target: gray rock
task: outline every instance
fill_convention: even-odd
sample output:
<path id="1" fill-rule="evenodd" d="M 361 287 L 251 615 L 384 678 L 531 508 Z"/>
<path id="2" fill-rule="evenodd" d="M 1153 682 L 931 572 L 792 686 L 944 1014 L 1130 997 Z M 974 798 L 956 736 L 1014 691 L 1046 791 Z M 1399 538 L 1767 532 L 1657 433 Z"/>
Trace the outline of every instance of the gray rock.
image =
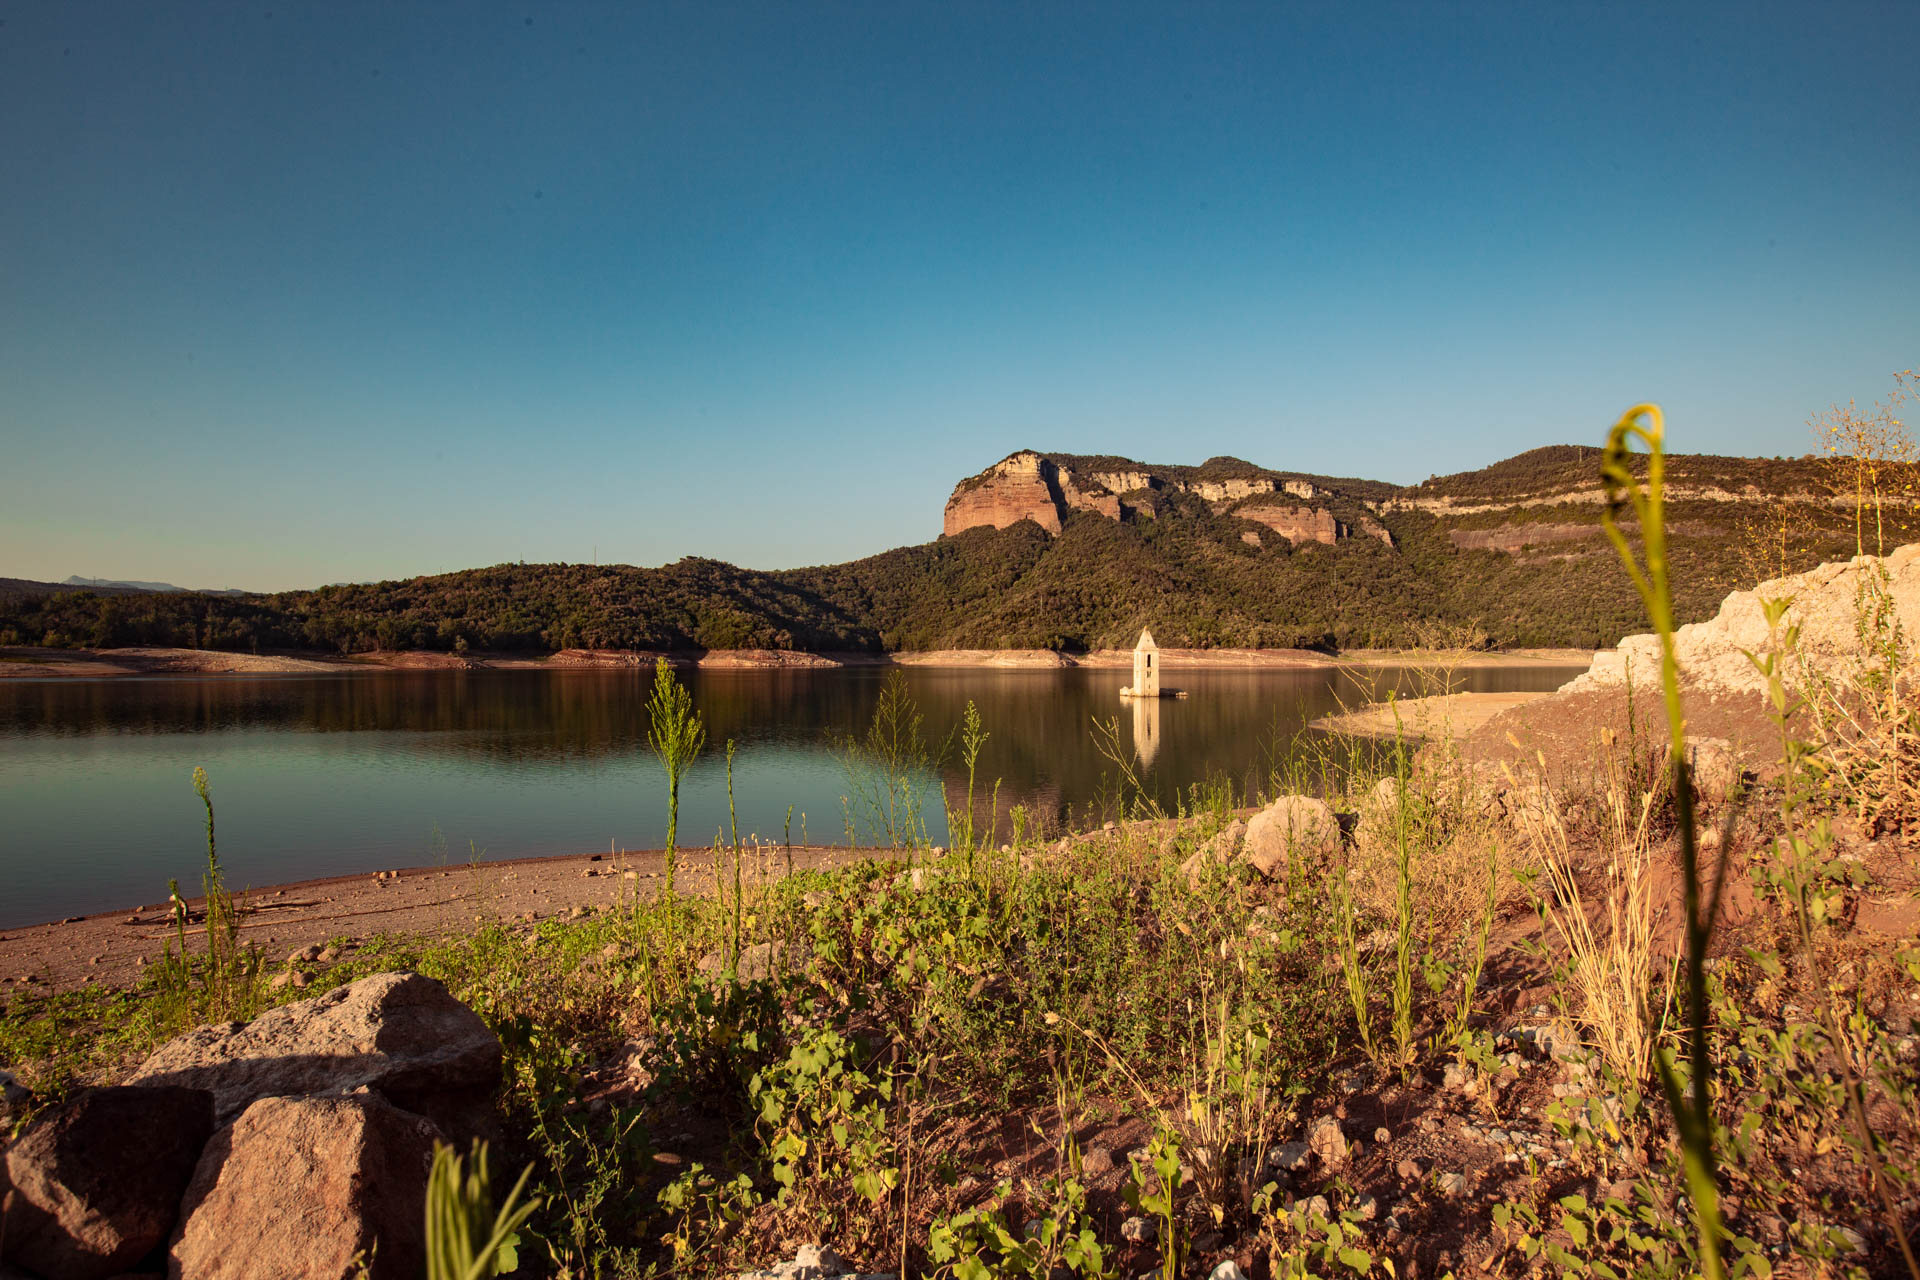
<path id="1" fill-rule="evenodd" d="M 1248 822 L 1243 848 L 1244 859 L 1263 875 L 1271 879 L 1283 875 L 1292 861 L 1316 862 L 1331 858 L 1341 850 L 1341 835 L 1338 821 L 1328 804 L 1309 796 L 1281 796 Z"/>
<path id="2" fill-rule="evenodd" d="M 214 1125 L 213 1096 L 200 1089 L 123 1087 L 88 1090 L 40 1115 L 5 1155 L 4 1173 L 12 1188 L 0 1255 L 51 1280 L 98 1280 L 125 1272 L 165 1241 L 175 1226 L 181 1198 Z"/>
<path id="3" fill-rule="evenodd" d="M 1436 1179 L 1436 1185 L 1441 1194 L 1448 1196 L 1456 1196 L 1464 1194 L 1467 1189 L 1467 1180 L 1464 1174 L 1453 1171 L 1447 1171 L 1439 1174 Z"/>
<path id="4" fill-rule="evenodd" d="M 306 1280 L 352 1280 L 362 1259 L 371 1256 L 368 1280 L 415 1280 L 425 1271 L 424 1212 L 428 1176 L 439 1131 L 424 1118 L 395 1108 L 369 1093 L 342 1097 L 270 1097 L 255 1102 L 208 1142 L 180 1206 L 182 1218 L 169 1250 L 169 1275 L 194 1280 L 254 1280 L 266 1274 Z"/>
<path id="5" fill-rule="evenodd" d="M 214 1095 L 217 1124 L 229 1124 L 260 1098 L 341 1093 L 370 1086 L 395 1106 L 430 1117 L 451 1135 L 471 1132 L 488 1116 L 501 1073 L 501 1045 L 491 1029 L 435 980 L 414 973 L 384 973 L 333 989 L 315 998 L 270 1010 L 250 1023 L 227 1023 L 198 1028 L 165 1044 L 128 1078 L 130 1084 L 202 1087 Z"/>
<path id="6" fill-rule="evenodd" d="M 736 1280 L 896 1280 L 894 1273 L 858 1273 L 829 1248 L 815 1244 L 807 1244 L 799 1247 L 793 1260 L 777 1264 L 769 1270 L 736 1274 Z"/>
<path id="7" fill-rule="evenodd" d="M 1310 1218 L 1317 1216 L 1322 1219 L 1331 1219 L 1332 1211 L 1330 1203 L 1324 1195 L 1314 1195 L 1307 1200 L 1302 1207 Z"/>
<path id="8" fill-rule="evenodd" d="M 31 1091 L 24 1086 L 12 1072 L 0 1068 L 0 1128 L 6 1128 L 30 1107 L 33 1099 Z"/>
<path id="9" fill-rule="evenodd" d="M 1305 1168 L 1312 1153 L 1309 1144 L 1305 1142 L 1284 1142 L 1276 1145 L 1269 1154 L 1269 1162 L 1272 1167 L 1283 1172 L 1297 1172 Z"/>
<path id="10" fill-rule="evenodd" d="M 1158 1231 L 1157 1224 L 1152 1220 L 1137 1216 L 1132 1216 L 1123 1221 L 1121 1228 L 1122 1239 L 1132 1243 L 1151 1243 L 1157 1240 Z"/>
<path id="11" fill-rule="evenodd" d="M 1215 1266 L 1209 1274 L 1208 1280 L 1248 1280 L 1244 1272 L 1233 1259 L 1227 1259 Z"/>
<path id="12" fill-rule="evenodd" d="M 1353 1201 L 1352 1207 L 1362 1220 L 1371 1221 L 1377 1217 L 1379 1210 L 1379 1202 L 1375 1196 L 1368 1194 L 1362 1194 Z"/>

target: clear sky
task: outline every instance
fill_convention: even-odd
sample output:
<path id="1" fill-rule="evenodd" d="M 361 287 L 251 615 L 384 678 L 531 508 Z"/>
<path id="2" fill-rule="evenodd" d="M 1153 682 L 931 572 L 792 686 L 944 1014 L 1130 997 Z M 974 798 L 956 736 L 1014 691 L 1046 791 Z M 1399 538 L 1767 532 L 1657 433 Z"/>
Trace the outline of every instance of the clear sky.
<path id="1" fill-rule="evenodd" d="M 761 568 L 836 561 L 934 537 L 951 485 L 1021 446 L 1188 463 L 1227 453 L 1275 467 L 1410 482 L 1558 441 L 1595 441 L 1628 403 L 1661 400 L 1680 451 L 1800 454 L 1812 447 L 1806 418 L 1835 400 L 1879 398 L 1920 353 L 1920 4 L 963 3 L 255 4 L 0 2 L 0 575 L 129 577 L 259 589 L 408 575 L 518 559 L 658 563 L 697 553 Z"/>

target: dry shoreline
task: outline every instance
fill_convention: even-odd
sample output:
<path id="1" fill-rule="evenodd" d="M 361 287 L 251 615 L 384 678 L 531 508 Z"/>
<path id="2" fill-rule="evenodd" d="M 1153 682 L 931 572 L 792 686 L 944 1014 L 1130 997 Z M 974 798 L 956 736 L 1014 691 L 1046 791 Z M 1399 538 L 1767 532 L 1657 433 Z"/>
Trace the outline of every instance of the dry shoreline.
<path id="1" fill-rule="evenodd" d="M 1070 655 L 1047 650 L 949 650 L 884 654 L 822 653 L 759 650 L 649 651 L 566 650 L 550 655 L 469 655 L 416 651 L 325 657 L 301 653 L 251 654 L 192 649 L 145 647 L 101 650 L 0 647 L 0 679 L 94 679 L 164 675 L 328 675 L 430 670 L 598 670 L 649 669 L 663 656 L 676 668 L 707 670 L 809 670 L 891 666 L 936 669 L 1041 670 L 1080 668 L 1125 669 L 1131 666 L 1132 651 L 1113 649 Z M 1160 650 L 1162 667 L 1169 670 L 1324 669 L 1352 666 L 1430 666 L 1454 669 L 1525 668 L 1590 665 L 1593 651 L 1528 649 L 1500 652 L 1442 653 L 1414 650 L 1353 650 L 1336 655 L 1301 649 L 1167 649 Z"/>
<path id="2" fill-rule="evenodd" d="M 242 941 L 257 943 L 269 964 L 283 960 L 290 952 L 340 939 L 361 940 L 380 933 L 444 935 L 495 923 L 523 924 L 609 909 L 624 900 L 652 897 L 664 884 L 664 852 L 650 851 L 541 856 L 338 876 L 249 889 L 243 895 Z M 0 991 L 46 994 L 77 989 L 93 983 L 130 988 L 145 967 L 162 957 L 171 933 L 166 901 L 149 899 L 133 906 L 59 921 L 0 930 Z M 902 850 L 809 846 L 790 850 L 793 870 L 826 870 L 872 859 L 895 859 Z M 677 890 L 698 895 L 714 892 L 715 871 L 710 850 L 682 849 Z M 745 875 L 771 880 L 787 873 L 788 849 L 766 844 L 746 848 Z M 199 924 L 188 927 L 189 946 L 200 945 Z"/>

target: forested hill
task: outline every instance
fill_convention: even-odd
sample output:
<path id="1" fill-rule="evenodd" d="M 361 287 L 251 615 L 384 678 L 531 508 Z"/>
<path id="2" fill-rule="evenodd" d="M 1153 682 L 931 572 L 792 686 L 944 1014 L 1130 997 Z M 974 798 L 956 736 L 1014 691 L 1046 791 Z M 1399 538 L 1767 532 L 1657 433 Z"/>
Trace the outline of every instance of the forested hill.
<path id="1" fill-rule="evenodd" d="M 941 648 L 1092 648 L 1129 645 L 1145 624 L 1165 646 L 1360 647 L 1418 644 L 1439 626 L 1483 629 L 1490 643 L 1508 646 L 1604 646 L 1645 625 L 1639 603 L 1601 532 L 1596 451 L 1560 445 L 1408 488 L 1269 471 L 1230 459 L 1194 468 L 1155 467 L 1122 459 L 1021 453 L 958 485 L 947 516 L 952 535 L 845 564 L 765 573 L 695 558 L 664 566 L 504 565 L 407 580 L 254 596 L 93 591 L 0 579 L 0 643 L 77 647 L 168 645 L 239 650 L 492 650 L 755 648 L 866 652 Z M 1797 567 L 1853 553 L 1852 510 L 1835 505 L 1827 470 L 1813 461 L 1673 457 L 1672 550 L 1681 619 L 1707 617 L 1727 591 L 1756 579 L 1761 568 Z M 1893 540 L 1912 540 L 1911 507 L 1895 512 Z"/>

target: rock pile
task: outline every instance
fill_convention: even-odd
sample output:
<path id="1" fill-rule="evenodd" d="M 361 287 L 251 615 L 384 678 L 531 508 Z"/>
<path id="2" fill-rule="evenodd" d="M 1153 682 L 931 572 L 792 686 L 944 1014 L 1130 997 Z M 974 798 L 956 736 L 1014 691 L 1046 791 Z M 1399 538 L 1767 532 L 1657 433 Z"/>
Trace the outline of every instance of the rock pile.
<path id="1" fill-rule="evenodd" d="M 431 978 L 388 972 L 264 1014 L 254 1021 L 198 1028 L 159 1048 L 122 1087 L 88 1090 L 41 1115 L 5 1153 L 1 1191 L 11 1193 L 0 1257 L 46 1280 L 96 1280 L 162 1264 L 175 1280 L 207 1280 L 268 1274 L 348 1280 L 365 1264 L 372 1280 L 415 1278 L 424 1270 L 423 1213 L 434 1144 L 483 1128 L 500 1073 L 501 1045 L 484 1023 Z"/>

